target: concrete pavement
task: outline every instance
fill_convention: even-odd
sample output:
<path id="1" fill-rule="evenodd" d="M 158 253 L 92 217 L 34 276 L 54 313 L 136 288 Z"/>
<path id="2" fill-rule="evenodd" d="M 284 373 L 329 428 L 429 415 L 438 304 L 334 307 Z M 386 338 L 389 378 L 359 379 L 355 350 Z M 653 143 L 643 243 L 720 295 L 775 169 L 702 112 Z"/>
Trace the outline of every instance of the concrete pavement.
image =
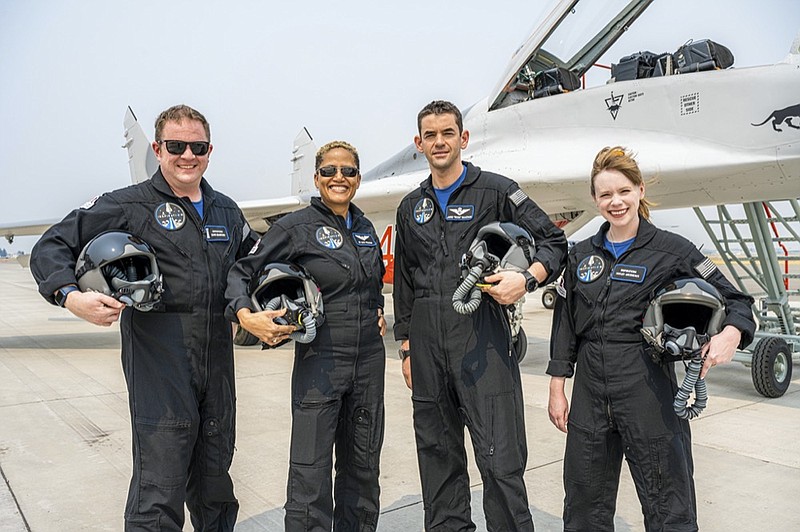
<path id="1" fill-rule="evenodd" d="M 120 365 L 118 328 L 103 329 L 80 321 L 64 310 L 48 305 L 38 295 L 29 272 L 13 262 L 0 262 L 0 513 L 0 532 L 71 530 L 120 530 L 131 465 L 129 417 L 124 380 Z M 715 368 L 709 376 L 709 407 L 692 425 L 700 524 L 703 532 L 760 530 L 781 531 L 800 530 L 800 515 L 794 507 L 800 488 L 800 389 L 798 373 L 784 398 L 765 399 L 753 389 L 748 368 L 735 363 Z M 237 348 L 237 448 L 232 471 L 241 507 L 237 531 L 282 530 L 290 421 L 288 393 L 293 350 L 288 346 L 266 353 L 257 348 Z M 526 480 L 537 531 L 560 531 L 563 494 L 561 483 L 564 436 L 549 423 L 546 410 L 548 378 L 545 373 L 551 312 L 544 309 L 536 296 L 526 304 L 525 326 L 529 339 L 528 355 L 522 364 L 529 456 Z M 412 424 L 410 393 L 403 383 L 395 342 L 387 338 L 386 400 L 386 435 L 381 465 L 382 503 L 379 531 L 422 530 L 422 509 Z M 619 495 L 616 529 L 623 532 L 643 530 L 640 506 L 625 466 Z M 479 530 L 485 530 L 481 506 L 482 485 L 472 457 L 469 464 L 473 490 L 473 514 Z"/>

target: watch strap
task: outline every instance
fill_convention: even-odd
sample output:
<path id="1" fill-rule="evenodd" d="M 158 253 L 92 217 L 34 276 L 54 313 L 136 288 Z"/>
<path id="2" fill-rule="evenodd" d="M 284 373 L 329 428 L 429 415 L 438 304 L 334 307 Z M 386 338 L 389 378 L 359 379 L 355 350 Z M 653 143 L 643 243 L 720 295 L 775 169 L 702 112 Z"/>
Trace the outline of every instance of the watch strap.
<path id="1" fill-rule="evenodd" d="M 531 293 L 537 289 L 539 284 L 537 279 L 527 270 L 523 270 L 522 273 L 525 278 L 525 287 L 527 293 Z"/>
<path id="2" fill-rule="evenodd" d="M 54 297 L 55 302 L 58 306 L 64 308 L 68 294 L 74 291 L 79 291 L 78 287 L 74 285 L 67 285 L 60 288 L 55 292 Z"/>

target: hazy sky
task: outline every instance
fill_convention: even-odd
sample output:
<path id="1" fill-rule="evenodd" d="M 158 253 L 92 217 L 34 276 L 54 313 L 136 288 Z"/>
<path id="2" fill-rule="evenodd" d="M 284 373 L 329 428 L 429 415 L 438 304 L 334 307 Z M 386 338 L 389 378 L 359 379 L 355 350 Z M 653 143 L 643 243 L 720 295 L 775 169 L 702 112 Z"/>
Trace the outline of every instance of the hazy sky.
<path id="1" fill-rule="evenodd" d="M 186 103 L 202 111 L 211 123 L 214 150 L 207 176 L 215 187 L 240 201 L 288 195 L 292 140 L 305 125 L 318 145 L 333 139 L 347 139 L 359 149 L 364 169 L 371 168 L 412 142 L 417 111 L 432 99 L 449 99 L 464 108 L 485 97 L 497 82 L 512 54 L 551 7 L 554 1 L 410 1 L 401 2 L 349 1 L 331 2 L 195 1 L 11 0 L 0 2 L 0 178 L 0 223 L 58 218 L 95 195 L 130 183 L 126 151 L 121 148 L 125 107 L 131 106 L 151 138 L 156 114 L 175 103 Z M 656 0 L 607 58 L 607 63 L 639 50 L 672 51 L 689 39 L 710 38 L 732 49 L 737 67 L 771 63 L 784 59 L 800 26 L 800 3 L 796 0 Z M 655 214 L 656 223 L 698 237 L 697 226 L 683 216 Z M 0 242 L 7 250 L 28 249 L 36 239 L 20 238 L 12 245 Z"/>

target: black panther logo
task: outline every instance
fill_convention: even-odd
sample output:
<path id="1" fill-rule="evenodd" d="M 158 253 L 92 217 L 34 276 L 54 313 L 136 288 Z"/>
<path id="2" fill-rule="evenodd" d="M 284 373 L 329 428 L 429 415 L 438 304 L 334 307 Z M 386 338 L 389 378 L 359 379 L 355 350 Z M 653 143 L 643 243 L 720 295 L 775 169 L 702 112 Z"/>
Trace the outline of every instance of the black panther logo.
<path id="1" fill-rule="evenodd" d="M 760 126 L 771 120 L 772 120 L 772 126 L 775 131 L 781 132 L 784 131 L 777 126 L 784 123 L 788 126 L 796 129 L 800 129 L 800 125 L 793 125 L 792 120 L 796 118 L 800 120 L 800 103 L 783 109 L 773 111 L 764 121 L 758 124 L 750 124 L 753 126 Z"/>

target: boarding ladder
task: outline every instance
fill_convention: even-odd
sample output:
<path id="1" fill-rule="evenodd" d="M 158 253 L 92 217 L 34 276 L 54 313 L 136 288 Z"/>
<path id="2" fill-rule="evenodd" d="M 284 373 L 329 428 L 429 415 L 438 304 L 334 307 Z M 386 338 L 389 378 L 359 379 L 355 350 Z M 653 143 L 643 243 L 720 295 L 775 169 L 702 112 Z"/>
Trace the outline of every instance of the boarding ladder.
<path id="1" fill-rule="evenodd" d="M 791 380 L 793 356 L 797 362 L 800 350 L 800 205 L 797 199 L 716 206 L 715 217 L 697 207 L 693 209 L 728 270 L 731 279 L 737 284 L 739 289 L 755 298 L 754 311 L 758 325 L 755 343 L 735 355 L 734 359 L 750 367 L 754 385 L 757 391 L 767 397 L 779 397 L 785 393 Z"/>

